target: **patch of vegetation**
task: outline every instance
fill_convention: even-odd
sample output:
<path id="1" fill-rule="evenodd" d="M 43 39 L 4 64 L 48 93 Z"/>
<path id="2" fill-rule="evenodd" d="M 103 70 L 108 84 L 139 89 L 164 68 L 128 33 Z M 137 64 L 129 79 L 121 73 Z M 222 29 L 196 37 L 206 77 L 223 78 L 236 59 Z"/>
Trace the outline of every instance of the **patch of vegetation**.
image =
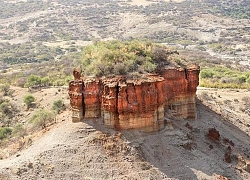
<path id="1" fill-rule="evenodd" d="M 148 41 L 133 40 L 131 41 L 113 41 L 97 42 L 90 46 L 86 46 L 83 50 L 83 57 L 80 62 L 83 68 L 83 74 L 89 76 L 91 75 L 100 77 L 101 76 L 124 75 L 133 74 L 138 72 L 142 74 L 156 71 L 159 68 L 161 68 L 170 63 L 170 55 L 178 52 L 167 49 L 166 46 L 152 43 Z"/>
<path id="2" fill-rule="evenodd" d="M 36 75 L 30 75 L 27 80 L 27 83 L 23 86 L 27 87 L 40 86 L 41 84 L 41 77 Z"/>
<path id="3" fill-rule="evenodd" d="M 44 110 L 40 110 L 36 112 L 31 118 L 29 122 L 32 123 L 33 128 L 36 129 L 42 128 L 42 129 L 46 128 L 48 124 L 53 122 L 55 119 L 55 113 L 51 112 L 53 111 Z"/>
<path id="4" fill-rule="evenodd" d="M 34 96 L 30 94 L 26 95 L 25 95 L 23 100 L 27 107 L 28 110 L 30 108 L 32 104 L 35 100 Z"/>
<path id="5" fill-rule="evenodd" d="M 56 100 L 58 101 L 54 101 L 53 104 L 52 109 L 57 112 L 57 114 L 64 110 L 65 108 L 64 104 L 62 100 Z"/>
<path id="6" fill-rule="evenodd" d="M 11 126 L 9 125 L 13 122 L 11 122 L 11 118 L 12 118 L 14 113 L 17 111 L 14 105 L 9 102 L 10 101 L 1 97 L 0 98 L 0 123 L 1 123 L 5 126 Z"/>
<path id="7" fill-rule="evenodd" d="M 12 17 L 16 15 L 22 15 L 26 13 L 35 12 L 37 11 L 48 7 L 47 4 L 47 3 L 40 1 L 34 1 L 30 0 L 32 1 L 27 1 L 24 3 L 21 2 L 15 3 L 7 1 L 1 1 L 0 12 L 0 17 L 3 18 L 7 18 Z"/>
<path id="8" fill-rule="evenodd" d="M 220 53 L 225 51 L 230 50 L 225 44 L 221 43 L 212 43 L 208 45 L 214 52 L 220 52 Z"/>
<path id="9" fill-rule="evenodd" d="M 0 85 L 0 92 L 4 93 L 3 94 L 3 96 L 7 96 L 12 95 L 14 91 L 10 89 L 10 85 L 8 84 L 2 84 L 4 85 Z"/>
<path id="10" fill-rule="evenodd" d="M 12 128 L 8 127 L 0 127 L 0 140 L 2 140 L 6 138 L 11 135 L 12 131 Z"/>
<path id="11" fill-rule="evenodd" d="M 238 70 L 234 70 L 229 68 L 223 67 L 212 67 L 210 68 L 205 68 L 201 70 L 200 75 L 200 86 L 206 87 L 217 88 L 245 88 L 250 89 L 250 72 L 243 72 Z"/>
<path id="12" fill-rule="evenodd" d="M 61 52 L 57 52 L 55 48 L 48 47 L 40 43 L 35 43 L 11 44 L 7 42 L 5 43 L 0 43 L 0 61 L 9 64 L 19 64 L 23 63 L 40 62 L 45 61 L 54 60 L 54 57 Z"/>
<path id="13" fill-rule="evenodd" d="M 241 19 L 249 19 L 250 16 L 249 11 L 249 2 L 246 0 L 230 0 L 232 1 L 219 0 L 215 1 L 211 0 L 206 0 L 206 3 L 210 6 L 211 10 L 212 13 L 217 14 L 221 14 L 232 18 Z"/>

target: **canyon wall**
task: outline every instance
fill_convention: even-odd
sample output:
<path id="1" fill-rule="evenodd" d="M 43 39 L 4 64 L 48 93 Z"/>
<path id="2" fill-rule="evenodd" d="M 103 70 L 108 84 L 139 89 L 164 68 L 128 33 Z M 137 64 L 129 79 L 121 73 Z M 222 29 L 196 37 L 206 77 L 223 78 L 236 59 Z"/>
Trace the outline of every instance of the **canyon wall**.
<path id="1" fill-rule="evenodd" d="M 75 80 L 70 82 L 69 89 L 70 102 L 72 109 L 72 122 L 79 122 L 84 120 L 96 118 L 108 126 L 117 130 L 130 129 L 142 129 L 146 131 L 156 131 L 164 127 L 164 121 L 165 113 L 170 112 L 177 117 L 188 119 L 196 119 L 196 107 L 195 103 L 196 89 L 199 83 L 199 67 L 196 65 L 191 65 L 184 68 L 169 68 L 162 71 L 158 74 L 150 74 L 140 79 L 134 80 L 124 78 L 126 77 L 104 78 L 97 79 L 97 78 L 82 77 L 78 76 L 80 72 L 74 71 Z"/>

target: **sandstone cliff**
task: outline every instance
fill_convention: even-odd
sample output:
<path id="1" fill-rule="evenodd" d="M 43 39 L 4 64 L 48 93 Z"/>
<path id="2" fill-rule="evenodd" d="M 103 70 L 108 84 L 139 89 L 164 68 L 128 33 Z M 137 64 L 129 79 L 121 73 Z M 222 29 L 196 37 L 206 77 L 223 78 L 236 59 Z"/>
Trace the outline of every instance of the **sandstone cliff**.
<path id="1" fill-rule="evenodd" d="M 75 80 L 70 82 L 69 87 L 69 95 L 73 113 L 72 118 L 73 122 L 78 122 L 87 119 L 99 118 L 108 126 L 118 130 L 127 129 L 143 129 L 147 131 L 155 131 L 164 127 L 164 121 L 165 113 L 170 110 L 178 117 L 195 119 L 196 117 L 195 101 L 196 89 L 199 83 L 199 67 L 196 65 L 191 65 L 184 68 L 176 68 L 176 67 L 164 69 L 158 74 L 148 74 L 141 79 L 135 80 L 127 79 L 123 77 L 105 78 L 99 78 L 80 77 L 78 72 L 74 69 Z"/>

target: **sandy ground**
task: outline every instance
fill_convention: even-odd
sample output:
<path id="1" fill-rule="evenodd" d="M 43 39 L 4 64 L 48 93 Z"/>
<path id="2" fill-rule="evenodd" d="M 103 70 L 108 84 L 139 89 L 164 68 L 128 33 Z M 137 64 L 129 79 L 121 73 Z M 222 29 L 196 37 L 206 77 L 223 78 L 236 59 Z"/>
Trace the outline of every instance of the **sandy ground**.
<path id="1" fill-rule="evenodd" d="M 117 132 L 111 129 L 106 128 L 99 120 L 96 120 L 73 124 L 71 121 L 71 115 L 69 109 L 58 116 L 58 122 L 47 129 L 39 132 L 33 140 L 31 146 L 4 160 L 0 160 L 0 179 L 182 179 L 218 179 L 224 177 L 238 180 L 249 179 L 250 175 L 238 165 L 238 157 L 242 156 L 245 160 L 250 153 L 249 127 L 243 130 L 232 123 L 201 101 L 197 99 L 197 120 L 193 121 L 189 121 L 178 119 L 172 120 L 172 127 L 168 126 L 164 129 L 158 132 L 150 133 L 146 133 L 138 131 L 125 131 Z M 229 98 L 231 92 L 226 90 L 198 89 L 198 96 L 205 91 L 212 94 L 219 93 L 222 98 Z M 215 127 L 220 132 L 220 141 L 209 140 L 206 136 L 209 128 Z M 229 144 L 223 141 L 226 138 L 233 142 L 234 146 L 230 145 L 232 163 L 225 162 L 224 156 L 228 149 Z M 62 91 L 60 96 L 67 96 L 66 91 Z M 244 96 L 248 94 L 248 90 L 241 95 Z M 59 90 L 48 90 L 55 93 Z M 42 105 L 47 101 L 41 101 Z M 190 126 L 186 127 L 187 121 Z M 241 117 L 237 117 L 242 121 Z"/>

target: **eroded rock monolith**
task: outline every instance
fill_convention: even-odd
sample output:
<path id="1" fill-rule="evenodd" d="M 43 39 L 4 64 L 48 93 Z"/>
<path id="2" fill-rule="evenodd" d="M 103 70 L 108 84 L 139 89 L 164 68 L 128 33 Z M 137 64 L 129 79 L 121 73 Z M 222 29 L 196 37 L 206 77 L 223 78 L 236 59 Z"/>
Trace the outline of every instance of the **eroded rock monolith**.
<path id="1" fill-rule="evenodd" d="M 81 77 L 79 76 L 80 72 L 75 69 L 73 74 L 74 74 L 75 79 L 69 83 L 69 89 L 70 103 L 72 107 L 72 122 L 78 122 L 89 119 L 98 118 L 108 126 L 117 130 L 130 129 L 143 129 L 147 131 L 156 131 L 164 127 L 164 118 L 169 109 L 177 117 L 188 119 L 196 119 L 196 105 L 195 103 L 196 89 L 199 83 L 199 66 L 193 64 L 183 68 L 169 67 L 156 74 L 149 74 L 140 79 L 133 80 L 122 76 L 110 78 L 101 78 Z"/>

